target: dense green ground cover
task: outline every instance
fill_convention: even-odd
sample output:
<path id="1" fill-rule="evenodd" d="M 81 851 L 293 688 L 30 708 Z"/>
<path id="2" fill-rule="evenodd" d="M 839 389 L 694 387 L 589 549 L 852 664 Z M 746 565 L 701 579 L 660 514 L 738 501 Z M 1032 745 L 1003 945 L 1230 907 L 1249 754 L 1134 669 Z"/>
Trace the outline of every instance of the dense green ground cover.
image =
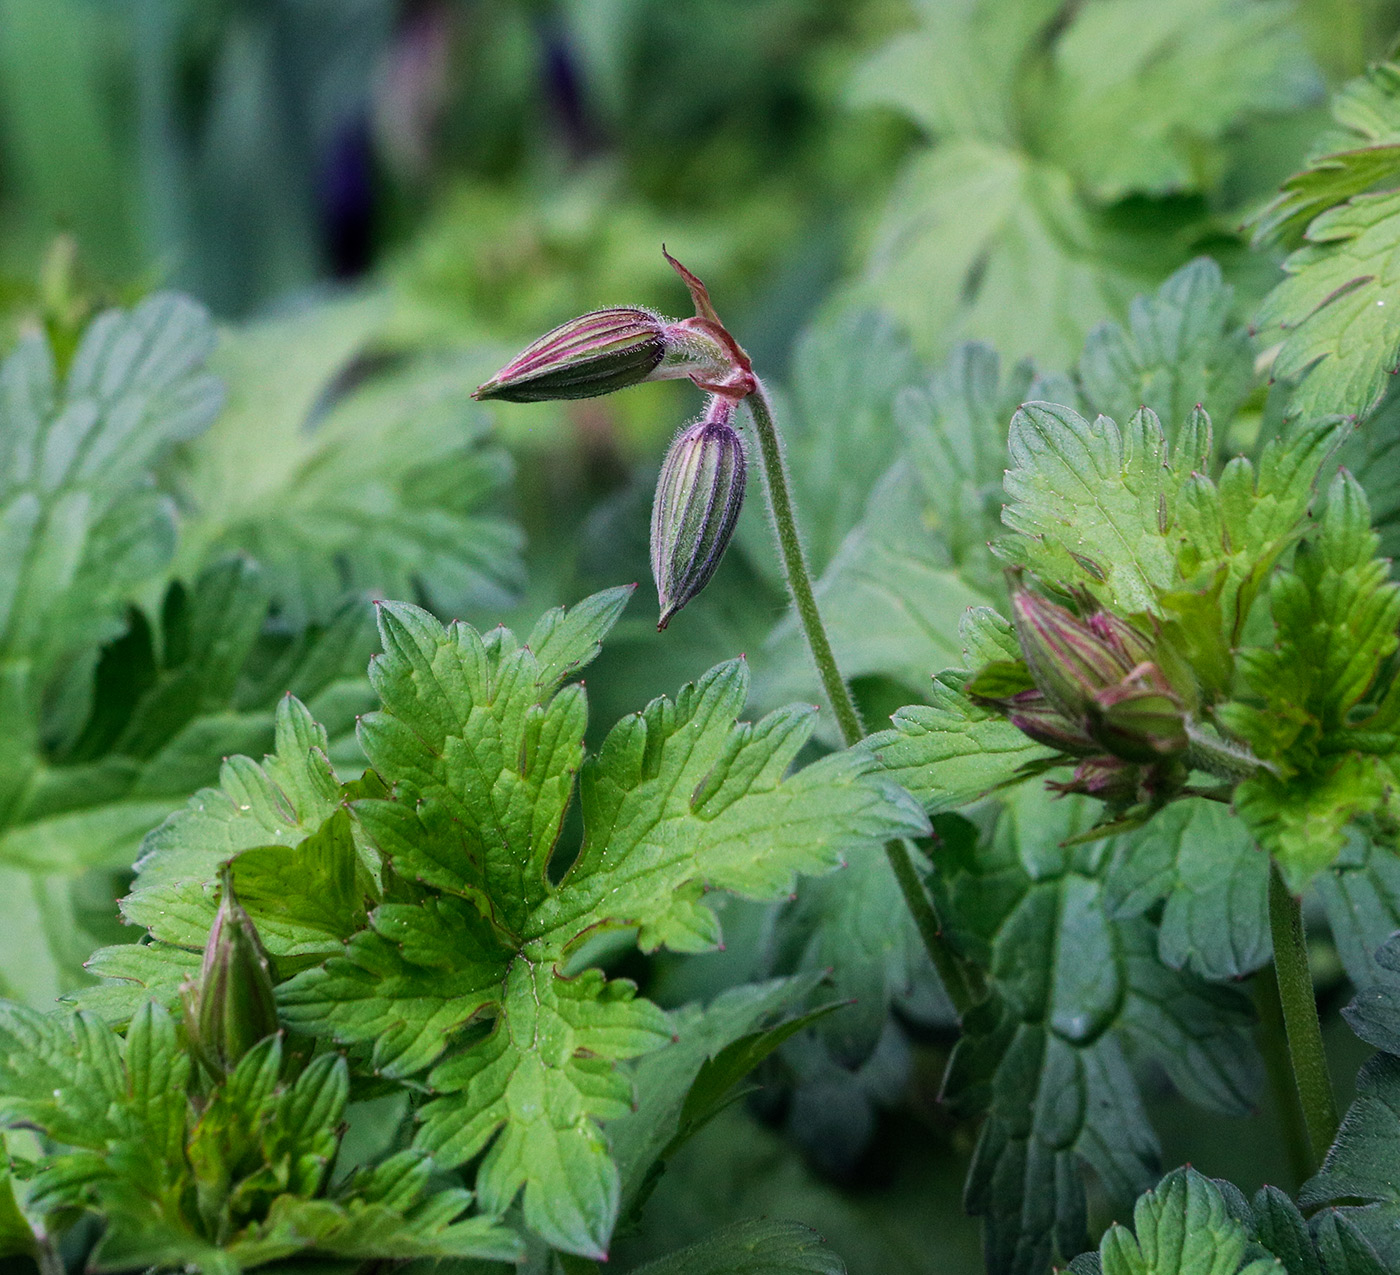
<path id="1" fill-rule="evenodd" d="M 1362 1275 L 1400 1271 L 1400 589 L 1391 577 L 1400 528 L 1400 66 L 1389 61 L 1400 12 L 1379 0 L 571 0 L 393 3 L 389 0 L 0 0 L 0 1118 L 0 1262 L 8 1269 L 503 1273 L 869 1273 Z M 701 276 L 764 389 L 727 353 L 694 375 L 747 447 L 747 499 L 712 580 L 657 633 L 648 512 L 669 439 L 702 403 L 686 381 L 558 402 L 473 402 L 471 391 L 544 330 L 605 305 L 691 311 L 661 243 Z"/>

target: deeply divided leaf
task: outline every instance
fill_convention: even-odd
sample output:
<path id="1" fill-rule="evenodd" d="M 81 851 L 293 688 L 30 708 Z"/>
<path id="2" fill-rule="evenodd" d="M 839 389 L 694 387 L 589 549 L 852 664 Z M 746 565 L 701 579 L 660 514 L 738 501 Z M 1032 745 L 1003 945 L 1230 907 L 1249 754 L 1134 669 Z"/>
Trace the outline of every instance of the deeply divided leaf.
<path id="1" fill-rule="evenodd" d="M 230 761 L 223 792 L 207 792 L 155 835 L 127 910 L 161 944 L 188 949 L 207 922 L 213 868 L 234 857 L 234 881 L 286 980 L 278 989 L 281 1014 L 294 1028 L 347 1045 L 385 1077 L 421 1077 L 436 1095 L 423 1109 L 417 1144 L 445 1166 L 480 1157 L 476 1190 L 486 1211 L 501 1212 L 521 1193 L 525 1223 L 561 1250 L 596 1256 L 606 1252 L 623 1184 L 600 1125 L 631 1110 L 632 1082 L 620 1063 L 663 1047 L 676 1032 L 670 1018 L 623 980 L 566 968 L 570 955 L 600 930 L 634 928 L 643 949 L 703 950 L 719 942 L 719 925 L 703 894 L 715 887 L 761 900 L 786 895 L 800 873 L 826 872 L 848 852 L 927 828 L 919 807 L 877 774 L 868 754 L 842 752 L 792 772 L 792 761 L 812 730 L 814 709 L 793 705 L 751 724 L 736 721 L 747 697 L 747 668 L 736 660 L 616 725 L 594 756 L 585 758 L 586 699 L 581 684 L 560 684 L 590 660 L 630 592 L 621 588 L 544 618 L 523 644 L 503 628 L 483 634 L 401 603 L 379 607 L 383 649 L 370 674 L 382 708 L 361 720 L 359 740 L 373 768 L 363 781 L 341 787 L 324 760 L 324 737 L 293 701 L 285 709 L 278 753 L 262 765 Z M 561 841 L 577 775 L 584 834 L 575 846 Z M 316 899 L 289 905 L 278 882 L 317 880 Z"/>

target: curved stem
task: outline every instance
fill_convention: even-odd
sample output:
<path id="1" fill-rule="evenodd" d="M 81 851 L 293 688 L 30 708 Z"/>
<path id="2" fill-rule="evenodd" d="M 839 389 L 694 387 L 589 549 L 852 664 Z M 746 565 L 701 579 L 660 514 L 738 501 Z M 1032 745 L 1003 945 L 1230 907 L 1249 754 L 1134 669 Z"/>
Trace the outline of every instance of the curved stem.
<path id="1" fill-rule="evenodd" d="M 757 435 L 768 500 L 789 589 L 824 690 L 831 705 L 845 744 L 849 747 L 859 742 L 865 734 L 857 705 L 838 667 L 816 600 L 797 525 L 780 437 L 762 381 L 746 399 Z M 934 906 L 918 875 L 905 842 L 897 839 L 886 842 L 885 853 L 925 947 L 960 1018 L 972 1006 L 974 995 L 962 961 L 945 940 Z"/>
<path id="2" fill-rule="evenodd" d="M 1276 864 L 1270 865 L 1269 908 L 1274 951 L 1274 965 L 1293 1076 L 1312 1148 L 1312 1169 L 1317 1167 L 1336 1136 L 1339 1120 L 1323 1047 L 1315 995 L 1308 964 L 1300 901 L 1291 894 Z"/>
<path id="3" fill-rule="evenodd" d="M 855 745 L 865 734 L 856 703 L 841 675 L 817 605 L 797 526 L 780 439 L 765 390 L 761 381 L 746 399 L 758 439 L 771 514 L 783 561 L 786 578 L 812 657 L 847 747 Z"/>

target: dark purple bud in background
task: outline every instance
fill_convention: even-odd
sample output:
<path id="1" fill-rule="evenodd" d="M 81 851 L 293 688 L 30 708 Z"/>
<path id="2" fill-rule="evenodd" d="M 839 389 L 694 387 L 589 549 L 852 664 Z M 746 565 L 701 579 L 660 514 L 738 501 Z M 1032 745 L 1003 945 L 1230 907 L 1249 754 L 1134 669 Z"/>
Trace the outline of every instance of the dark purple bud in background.
<path id="1" fill-rule="evenodd" d="M 651 560 L 661 611 L 658 628 L 664 631 L 673 616 L 704 588 L 714 573 L 735 529 L 746 486 L 746 458 L 742 439 L 732 424 L 733 404 L 719 395 L 712 397 L 704 418 L 686 428 L 674 441 L 663 464 L 654 501 L 651 531 Z"/>

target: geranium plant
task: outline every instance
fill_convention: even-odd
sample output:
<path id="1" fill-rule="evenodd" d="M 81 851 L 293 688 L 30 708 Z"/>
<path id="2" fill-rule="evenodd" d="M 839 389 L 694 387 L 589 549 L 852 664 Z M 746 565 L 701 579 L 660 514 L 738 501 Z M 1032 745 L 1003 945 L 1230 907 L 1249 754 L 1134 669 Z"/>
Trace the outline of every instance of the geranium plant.
<path id="1" fill-rule="evenodd" d="M 455 365 L 384 369 L 363 354 L 373 326 L 331 314 L 309 378 L 258 466 L 220 408 L 281 402 L 281 328 L 219 338 L 197 305 L 165 294 L 95 318 L 69 359 L 36 332 L 0 367 L 0 847 L 28 877 L 121 871 L 123 935 L 53 955 L 49 988 L 15 980 L 0 1008 L 0 1115 L 7 1127 L 0 1246 L 41 1269 L 378 1272 L 390 1268 L 575 1275 L 614 1261 L 693 1142 L 766 1070 L 802 1076 L 860 1073 L 914 1030 L 914 984 L 950 1046 L 938 1103 L 971 1152 L 963 1204 L 980 1219 L 990 1274 L 1373 1275 L 1400 1270 L 1400 594 L 1384 554 L 1400 505 L 1390 471 L 1400 415 L 1381 378 L 1400 356 L 1385 293 L 1400 234 L 1389 183 L 1400 173 L 1400 71 L 1383 65 L 1341 93 L 1337 132 L 1254 224 L 1295 249 L 1254 323 L 1279 339 L 1259 350 L 1215 262 L 1199 257 L 1092 334 L 1068 373 L 1003 364 L 988 346 L 961 345 L 930 373 L 880 317 L 858 313 L 814 359 L 855 399 L 880 397 L 900 441 L 859 506 L 823 525 L 815 579 L 800 519 L 822 515 L 823 471 L 800 434 L 789 465 L 773 394 L 693 273 L 668 255 L 696 310 L 678 321 L 629 304 L 566 320 L 476 387 L 476 398 L 510 404 L 594 398 L 658 379 L 690 380 L 706 400 L 661 458 L 649 534 L 661 641 L 678 640 L 739 558 L 771 552 L 740 523 L 749 481 L 760 479 L 791 612 L 753 662 L 735 655 L 593 732 L 585 678 L 634 595 L 624 584 L 495 628 L 436 613 L 508 608 L 518 534 L 486 504 L 506 473 Z M 1163 1160 L 1149 1100 L 1167 1085 L 1210 1114 L 1256 1113 L 1266 1081 L 1282 1150 L 1274 1179 L 1254 1193 Z M 840 1273 L 842 1257 L 804 1225 L 752 1216 L 632 1269 L 658 1275 Z M 1327 927 L 1356 994 L 1345 1014 L 1371 1055 L 1341 1116 L 1310 967 L 1308 924 Z M 747 915 L 761 917 L 763 957 L 710 997 L 671 996 L 655 973 L 718 951 Z M 1152 136 L 1137 179 L 1149 184 L 1187 162 L 1172 136 Z M 392 465 L 346 443 L 362 413 Z M 1089 128 L 1086 104 L 1061 103 L 1070 138 Z M 868 730 L 872 705 L 900 703 L 888 728 Z M 792 682 L 821 694 L 822 707 L 777 693 Z M 1123 192 L 1096 169 L 1094 199 Z"/>

